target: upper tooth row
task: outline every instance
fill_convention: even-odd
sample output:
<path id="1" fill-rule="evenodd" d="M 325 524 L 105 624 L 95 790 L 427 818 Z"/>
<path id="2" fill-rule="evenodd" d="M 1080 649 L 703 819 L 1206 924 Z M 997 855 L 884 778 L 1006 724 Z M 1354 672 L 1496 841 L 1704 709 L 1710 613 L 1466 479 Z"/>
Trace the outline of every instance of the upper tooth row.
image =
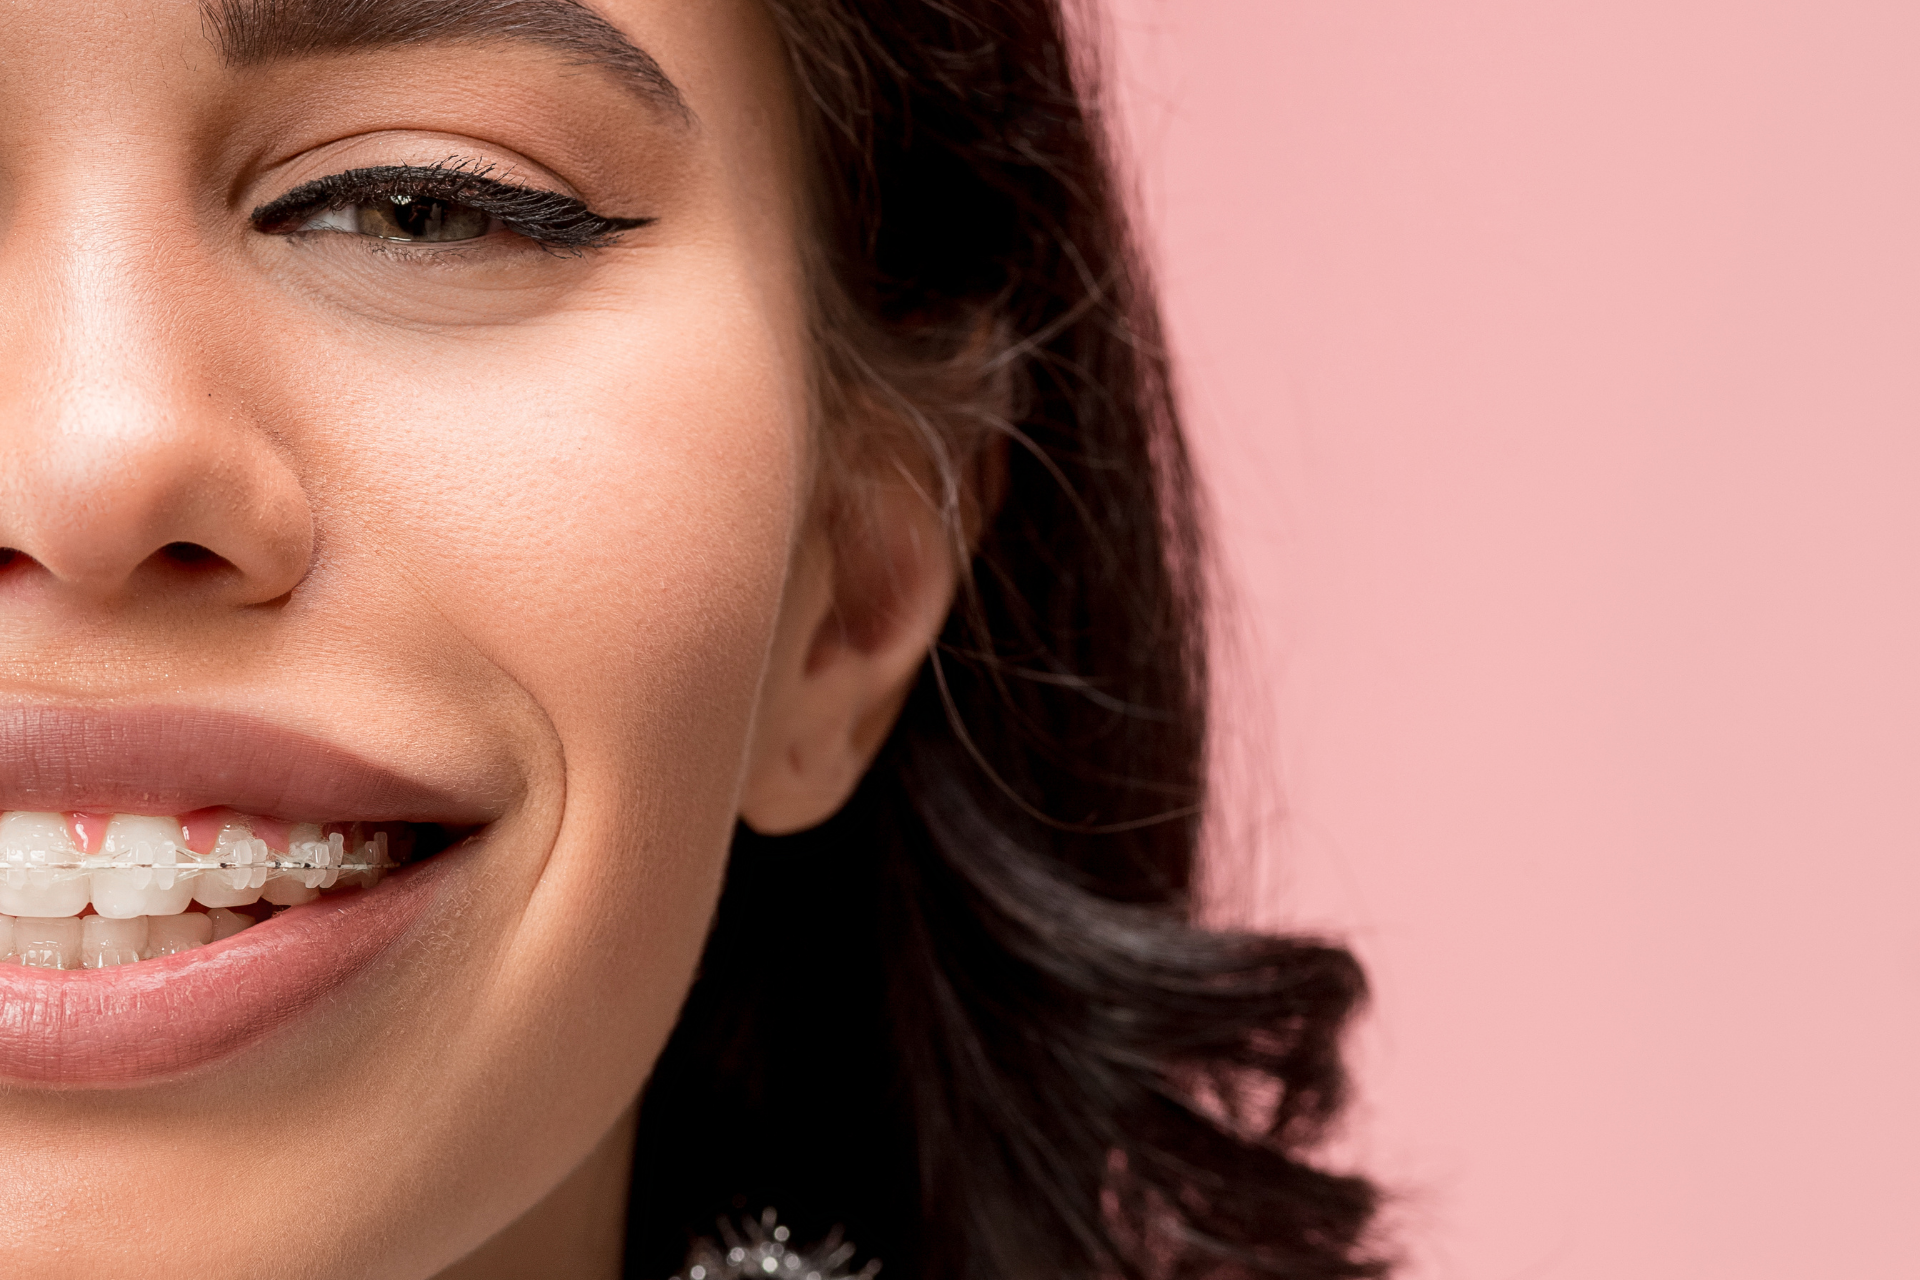
<path id="1" fill-rule="evenodd" d="M 309 823 L 292 827 L 287 855 L 277 854 L 240 822 L 223 826 L 211 853 L 203 857 L 186 848 L 177 819 L 115 814 L 97 853 L 85 856 L 75 849 L 64 814 L 12 811 L 0 816 L 0 914 L 46 918 L 77 916 L 90 902 L 97 914 L 113 919 L 180 914 L 194 901 L 211 908 L 230 908 L 264 900 L 280 906 L 305 902 L 343 881 L 371 885 L 389 865 L 385 833 L 377 833 L 349 858 L 343 837 Z"/>

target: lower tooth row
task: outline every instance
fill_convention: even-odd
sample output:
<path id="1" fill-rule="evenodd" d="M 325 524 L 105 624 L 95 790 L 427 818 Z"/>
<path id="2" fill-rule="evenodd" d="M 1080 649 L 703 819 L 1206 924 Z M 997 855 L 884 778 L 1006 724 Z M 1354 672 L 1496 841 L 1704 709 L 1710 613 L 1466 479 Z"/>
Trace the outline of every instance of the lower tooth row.
<path id="1" fill-rule="evenodd" d="M 248 916 L 218 907 L 210 911 L 116 919 L 98 915 L 75 917 L 18 917 L 0 914 L 0 962 L 50 969 L 106 968 L 191 950 L 237 933 L 254 923 Z"/>
<path id="2" fill-rule="evenodd" d="M 350 857 L 342 836 L 309 824 L 294 827 L 287 854 L 278 854 L 238 823 L 222 830 L 211 854 L 201 858 L 178 843 L 179 824 L 169 819 L 116 815 L 98 854 L 79 856 L 72 849 L 63 815 L 13 811 L 0 818 L 0 915 L 37 918 L 77 917 L 90 904 L 101 917 L 117 920 L 180 915 L 194 903 L 210 909 L 228 909 L 261 901 L 283 906 L 298 905 L 342 885 L 372 886 L 389 866 L 385 833 L 377 833 Z"/>

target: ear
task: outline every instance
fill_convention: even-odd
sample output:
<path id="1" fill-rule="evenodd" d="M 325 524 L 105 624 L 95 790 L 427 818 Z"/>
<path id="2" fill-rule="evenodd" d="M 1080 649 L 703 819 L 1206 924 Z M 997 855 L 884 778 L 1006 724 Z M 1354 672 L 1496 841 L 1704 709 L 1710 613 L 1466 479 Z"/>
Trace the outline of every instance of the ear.
<path id="1" fill-rule="evenodd" d="M 845 804 L 889 732 L 950 607 L 958 581 L 951 533 L 921 487 L 902 477 L 875 484 L 839 519 L 816 521 L 797 551 L 760 700 L 741 805 L 744 822 L 763 835 L 787 834 L 819 824 Z"/>

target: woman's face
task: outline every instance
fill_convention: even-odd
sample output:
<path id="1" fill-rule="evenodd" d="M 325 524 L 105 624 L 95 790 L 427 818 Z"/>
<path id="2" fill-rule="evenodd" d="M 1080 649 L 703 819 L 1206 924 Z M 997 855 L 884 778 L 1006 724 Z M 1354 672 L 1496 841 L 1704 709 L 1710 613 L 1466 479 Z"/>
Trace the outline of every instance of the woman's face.
<path id="1" fill-rule="evenodd" d="M 751 0 L 393 0 L 144 0 L 114 5 L 15 2 L 0 31 L 0 543 L 0 810 L 65 815 L 76 857 L 136 847 L 120 814 L 183 819 L 181 862 L 244 826 L 279 858 L 307 822 L 355 847 L 370 830 L 475 837 L 361 892 L 332 892 L 276 916 L 265 902 L 233 909 L 254 924 L 197 950 L 95 969 L 0 965 L 0 1254 L 9 1275 L 427 1276 L 522 1217 L 610 1255 L 633 1099 L 672 1025 L 700 950 L 737 817 L 777 831 L 814 822 L 836 807 L 882 733 L 949 589 L 923 518 L 909 509 L 865 561 L 841 556 L 815 529 L 797 130 L 782 49 Z M 66 928 L 45 884 L 15 869 L 17 932 Z M 168 906 L 158 873 L 122 889 L 160 938 Z M 112 929 L 98 872 L 82 951 Z M 884 583 L 870 626 L 845 625 L 862 583 Z"/>

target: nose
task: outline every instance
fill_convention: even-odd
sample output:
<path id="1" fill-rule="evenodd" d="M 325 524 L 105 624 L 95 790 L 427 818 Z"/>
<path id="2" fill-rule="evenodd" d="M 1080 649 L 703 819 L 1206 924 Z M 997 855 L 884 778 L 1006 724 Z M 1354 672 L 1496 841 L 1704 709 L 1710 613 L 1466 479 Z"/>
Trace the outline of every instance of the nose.
<path id="1" fill-rule="evenodd" d="M 180 278 L 189 266 L 122 242 L 96 252 L 71 243 L 25 265 L 12 245 L 0 275 L 0 613 L 36 595 L 90 608 L 166 598 L 209 607 L 242 607 L 286 596 L 305 575 L 313 550 L 312 515 L 298 474 L 235 387 L 239 370 L 221 356 L 245 345 L 218 313 L 218 280 Z"/>

